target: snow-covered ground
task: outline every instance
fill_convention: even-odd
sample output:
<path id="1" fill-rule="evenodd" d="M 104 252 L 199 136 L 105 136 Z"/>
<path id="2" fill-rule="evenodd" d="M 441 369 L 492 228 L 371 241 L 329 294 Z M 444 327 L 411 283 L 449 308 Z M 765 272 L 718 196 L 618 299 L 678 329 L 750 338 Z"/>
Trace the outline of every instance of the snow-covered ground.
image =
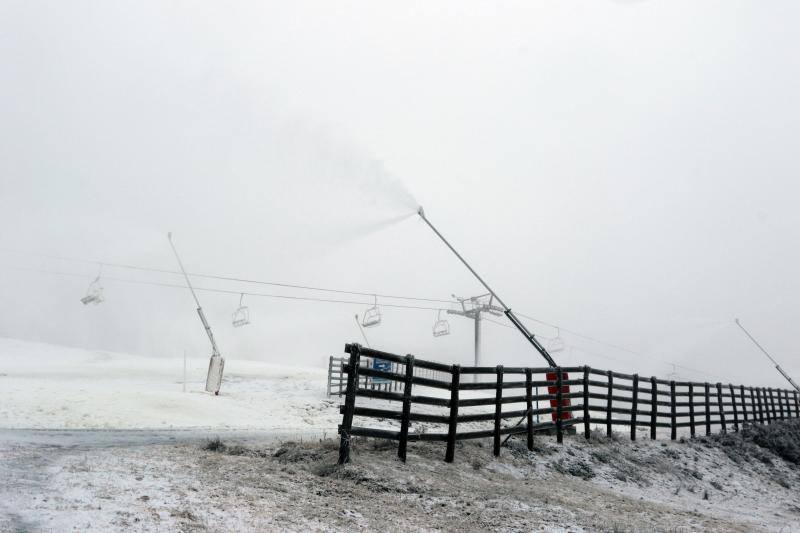
<path id="1" fill-rule="evenodd" d="M 0 338 L 0 388 L 3 398 L 0 402 L 0 428 L 75 429 L 156 429 L 185 428 L 227 430 L 241 429 L 267 431 L 334 432 L 341 418 L 334 402 L 327 400 L 325 359 L 321 357 L 320 368 L 290 367 L 232 358 L 226 360 L 225 379 L 220 396 L 215 397 L 202 392 L 209 358 L 189 358 L 187 364 L 187 392 L 183 392 L 183 359 L 146 357 L 134 355 L 84 350 L 31 342 Z"/>
<path id="2" fill-rule="evenodd" d="M 212 449 L 199 443 L 156 444 L 144 446 L 4 447 L 0 464 L 0 531 L 343 531 L 362 530 L 433 531 L 738 531 L 800 531 L 800 470 L 769 451 L 731 453 L 726 444 L 707 440 L 677 442 L 609 440 L 602 438 L 588 442 L 579 436 L 570 436 L 561 447 L 550 437 L 536 437 L 536 450 L 528 453 L 521 440 L 502 450 L 500 458 L 493 458 L 488 443 L 468 442 L 458 446 L 454 464 L 444 463 L 442 443 L 411 443 L 406 464 L 396 459 L 396 443 L 358 439 L 353 444 L 353 463 L 337 468 L 337 441 L 331 440 L 279 444 L 255 439 L 229 440 Z"/>
<path id="3" fill-rule="evenodd" d="M 538 436 L 534 453 L 512 440 L 499 459 L 492 458 L 489 442 L 460 443 L 454 464 L 444 464 L 442 443 L 411 443 L 406 465 L 396 460 L 396 443 L 355 439 L 352 464 L 336 468 L 339 398 L 326 398 L 326 369 L 279 366 L 253 361 L 228 360 L 221 396 L 202 393 L 207 358 L 189 359 L 187 392 L 182 392 L 182 359 L 152 358 L 0 339 L 0 516 L 0 531 L 230 531 L 394 529 L 402 530 L 695 531 L 800 531 L 800 468 L 769 451 L 706 438 L 681 442 L 596 438 L 590 442 L 572 435 L 559 447 L 550 436 Z M 229 447 L 215 451 L 204 448 L 205 441 L 218 436 Z M 436 430 L 417 423 L 415 431 Z"/>

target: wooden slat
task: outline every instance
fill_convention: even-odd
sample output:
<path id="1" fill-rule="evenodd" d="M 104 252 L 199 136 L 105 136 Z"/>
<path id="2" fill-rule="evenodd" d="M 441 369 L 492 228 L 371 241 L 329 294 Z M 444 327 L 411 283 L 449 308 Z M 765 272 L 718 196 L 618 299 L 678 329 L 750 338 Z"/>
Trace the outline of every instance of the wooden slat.
<path id="1" fill-rule="evenodd" d="M 359 388 L 356 393 L 359 397 L 365 397 L 403 402 L 403 394 L 401 393 L 392 392 Z M 412 403 L 449 407 L 450 403 L 450 399 L 432 397 L 419 395 L 412 395 L 411 399 Z"/>

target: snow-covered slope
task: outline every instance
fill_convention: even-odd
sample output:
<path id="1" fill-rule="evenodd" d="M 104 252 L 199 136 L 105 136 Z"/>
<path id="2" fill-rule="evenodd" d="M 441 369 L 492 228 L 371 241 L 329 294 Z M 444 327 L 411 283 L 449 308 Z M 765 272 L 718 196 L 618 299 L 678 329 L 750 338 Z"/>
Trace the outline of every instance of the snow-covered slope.
<path id="1" fill-rule="evenodd" d="M 221 396 L 215 397 L 202 392 L 208 361 L 206 357 L 188 359 L 186 393 L 182 392 L 183 358 L 158 358 L 78 349 L 39 343 L 0 338 L 0 428 L 194 428 L 302 431 L 309 430 L 334 431 L 340 417 L 334 403 L 327 400 L 325 394 L 326 369 L 282 366 L 230 358 L 226 360 L 226 374 Z"/>

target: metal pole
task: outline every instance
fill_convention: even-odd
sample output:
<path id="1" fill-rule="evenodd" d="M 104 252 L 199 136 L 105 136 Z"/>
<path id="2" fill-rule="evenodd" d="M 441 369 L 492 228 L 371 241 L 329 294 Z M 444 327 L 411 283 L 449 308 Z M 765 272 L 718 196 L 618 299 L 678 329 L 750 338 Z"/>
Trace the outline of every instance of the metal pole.
<path id="1" fill-rule="evenodd" d="M 201 307 L 199 300 L 195 292 L 182 263 L 175 246 L 172 240 L 172 234 L 170 231 L 168 234 L 168 239 L 172 248 L 182 273 L 184 276 L 191 293 L 195 300 L 198 307 Z"/>
<path id="2" fill-rule="evenodd" d="M 474 319 L 474 364 L 476 367 L 481 365 L 481 313 L 476 311 Z M 473 374 L 473 382 L 477 383 L 479 380 L 479 374 Z"/>
<path id="3" fill-rule="evenodd" d="M 183 351 L 183 391 L 185 394 L 186 390 L 186 375 L 187 357 L 187 353 L 185 349 Z"/>
<path id="4" fill-rule="evenodd" d="M 168 239 L 192 295 L 197 305 L 197 312 L 206 332 L 211 344 L 212 350 L 212 354 L 209 363 L 205 390 L 218 396 L 221 385 L 224 368 L 224 360 L 221 355 L 216 344 L 211 328 L 205 316 L 201 305 L 183 265 L 172 239 L 172 233 L 168 232 Z"/>
<path id="5" fill-rule="evenodd" d="M 488 292 L 494 296 L 504 309 L 509 309 L 504 303 L 488 285 L 466 261 L 452 246 L 432 224 L 427 218 L 421 205 L 418 210 L 418 214 L 435 233 L 446 245 L 467 268 L 478 280 L 486 289 Z"/>
<path id="6" fill-rule="evenodd" d="M 371 349 L 370 343 L 369 343 L 364 330 L 359 319 L 358 314 L 355 314 L 355 320 L 364 340 L 367 347 Z"/>
<path id="7" fill-rule="evenodd" d="M 206 331 L 212 346 L 212 356 L 220 356 L 220 354 L 214 338 L 213 333 L 207 321 L 198 298 L 195 292 L 172 240 L 172 233 L 168 232 L 168 238 L 171 246 L 191 293 L 197 305 L 197 312 Z"/>
<path id="8" fill-rule="evenodd" d="M 737 325 L 750 339 L 759 349 L 775 366 L 775 367 L 779 372 L 796 390 L 800 391 L 800 387 L 794 381 L 780 366 L 777 362 L 756 340 L 744 327 L 736 317 L 735 322 Z"/>
<path id="9" fill-rule="evenodd" d="M 551 367 L 556 367 L 557 364 L 547 351 L 529 330 L 522 323 L 511 310 L 493 290 L 488 285 L 432 224 L 426 217 L 423 207 L 421 205 L 418 210 L 418 214 L 442 241 L 498 302 L 502 306 L 507 317 L 512 323 L 545 359 Z"/>

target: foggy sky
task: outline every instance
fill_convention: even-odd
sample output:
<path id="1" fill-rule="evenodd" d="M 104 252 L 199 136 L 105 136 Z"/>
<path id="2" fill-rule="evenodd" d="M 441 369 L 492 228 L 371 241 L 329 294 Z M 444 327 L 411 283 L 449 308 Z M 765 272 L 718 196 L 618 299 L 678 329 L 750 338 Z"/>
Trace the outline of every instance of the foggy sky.
<path id="1" fill-rule="evenodd" d="M 799 37 L 791 24 L 800 14 L 797 2 L 427 2 L 386 5 L 370 2 L 217 3 L 213 2 L 130 3 L 5 1 L 0 6 L 0 253 L 2 257 L 0 335 L 98 349 L 166 356 L 209 351 L 188 290 L 104 282 L 107 302 L 87 309 L 78 302 L 91 279 L 9 270 L 8 265 L 96 276 L 97 266 L 16 253 L 22 251 L 175 270 L 166 235 L 171 230 L 189 271 L 359 291 L 441 298 L 484 291 L 420 220 L 413 216 L 388 224 L 422 204 L 431 219 L 513 309 L 635 351 L 621 351 L 560 332 L 570 349 L 555 356 L 559 362 L 690 379 L 784 386 L 780 377 L 732 323 L 738 316 L 796 379 L 800 372 L 793 329 L 798 321 L 798 222 Z M 229 323 L 239 295 L 199 294 L 225 357 L 319 365 L 360 336 L 352 318 L 369 304 L 349 305 L 245 297 L 254 323 L 236 331 Z M 437 312 L 383 308 L 384 324 L 367 332 L 374 347 L 449 362 L 472 361 L 472 323 L 451 316 L 452 336 L 434 339 L 430 330 Z M 543 361 L 514 330 L 484 323 L 484 363 L 540 365 Z M 273 287 L 195 280 L 201 286 L 276 294 L 327 296 Z M 104 276 L 181 283 L 180 278 L 105 268 Z M 529 323 L 542 336 L 556 335 L 554 329 Z"/>

